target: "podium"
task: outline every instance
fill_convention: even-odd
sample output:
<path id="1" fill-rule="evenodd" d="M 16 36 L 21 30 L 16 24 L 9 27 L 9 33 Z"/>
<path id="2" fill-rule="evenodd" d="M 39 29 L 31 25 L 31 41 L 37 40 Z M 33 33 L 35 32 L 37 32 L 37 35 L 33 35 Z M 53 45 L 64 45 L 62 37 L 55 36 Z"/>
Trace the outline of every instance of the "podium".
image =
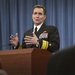
<path id="1" fill-rule="evenodd" d="M 49 57 L 50 57 L 51 53 L 49 51 L 36 48 L 30 48 L 26 49 L 22 49 L 10 50 L 6 50 L 0 51 L 0 57 L 2 64 L 2 69 L 6 71 L 8 74 L 9 75 L 46 75 L 47 66 Z"/>

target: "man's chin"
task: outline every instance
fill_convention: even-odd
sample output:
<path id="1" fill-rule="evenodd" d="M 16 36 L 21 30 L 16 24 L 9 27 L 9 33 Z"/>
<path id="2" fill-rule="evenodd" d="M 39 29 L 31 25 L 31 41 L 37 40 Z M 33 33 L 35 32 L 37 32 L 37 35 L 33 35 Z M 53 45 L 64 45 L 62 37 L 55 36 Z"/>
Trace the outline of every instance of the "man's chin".
<path id="1" fill-rule="evenodd" d="M 42 24 L 37 22 L 35 24 L 37 25 Z"/>

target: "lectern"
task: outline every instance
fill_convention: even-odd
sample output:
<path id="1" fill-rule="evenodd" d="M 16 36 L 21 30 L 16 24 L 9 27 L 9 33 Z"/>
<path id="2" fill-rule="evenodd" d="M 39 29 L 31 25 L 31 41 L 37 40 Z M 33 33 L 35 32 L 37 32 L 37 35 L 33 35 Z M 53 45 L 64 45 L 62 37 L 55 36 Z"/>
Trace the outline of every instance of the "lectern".
<path id="1" fill-rule="evenodd" d="M 26 49 L 22 49 L 10 50 L 6 50 L 0 51 L 0 57 L 2 64 L 2 69 L 6 71 L 8 74 L 9 75 L 46 75 L 47 66 L 49 57 L 50 57 L 51 53 L 49 51 L 36 48 L 30 48 Z"/>

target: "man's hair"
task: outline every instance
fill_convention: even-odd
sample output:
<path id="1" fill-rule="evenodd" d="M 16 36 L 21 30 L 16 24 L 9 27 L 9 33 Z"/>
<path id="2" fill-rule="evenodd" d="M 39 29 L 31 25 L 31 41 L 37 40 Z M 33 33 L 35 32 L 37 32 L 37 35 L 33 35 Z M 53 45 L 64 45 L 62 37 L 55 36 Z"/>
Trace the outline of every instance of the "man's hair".
<path id="1" fill-rule="evenodd" d="M 44 7 L 41 5 L 35 5 L 33 8 L 32 14 L 35 8 L 42 8 L 44 12 L 44 15 L 46 15 L 46 11 L 45 7 Z"/>

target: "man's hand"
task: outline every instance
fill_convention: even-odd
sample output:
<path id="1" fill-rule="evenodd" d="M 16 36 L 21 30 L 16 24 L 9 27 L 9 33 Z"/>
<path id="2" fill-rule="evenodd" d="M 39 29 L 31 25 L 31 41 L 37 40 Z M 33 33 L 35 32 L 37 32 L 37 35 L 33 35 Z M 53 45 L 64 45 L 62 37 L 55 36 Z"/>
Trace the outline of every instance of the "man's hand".
<path id="1" fill-rule="evenodd" d="M 16 47 L 19 41 L 18 34 L 17 32 L 16 35 L 16 36 L 11 35 L 10 38 L 10 43 L 15 47 Z"/>
<path id="2" fill-rule="evenodd" d="M 33 36 L 26 36 L 24 39 L 27 45 L 30 44 L 37 44 L 37 39 L 38 41 L 37 35 L 36 37 L 35 33 L 33 33 Z"/>

